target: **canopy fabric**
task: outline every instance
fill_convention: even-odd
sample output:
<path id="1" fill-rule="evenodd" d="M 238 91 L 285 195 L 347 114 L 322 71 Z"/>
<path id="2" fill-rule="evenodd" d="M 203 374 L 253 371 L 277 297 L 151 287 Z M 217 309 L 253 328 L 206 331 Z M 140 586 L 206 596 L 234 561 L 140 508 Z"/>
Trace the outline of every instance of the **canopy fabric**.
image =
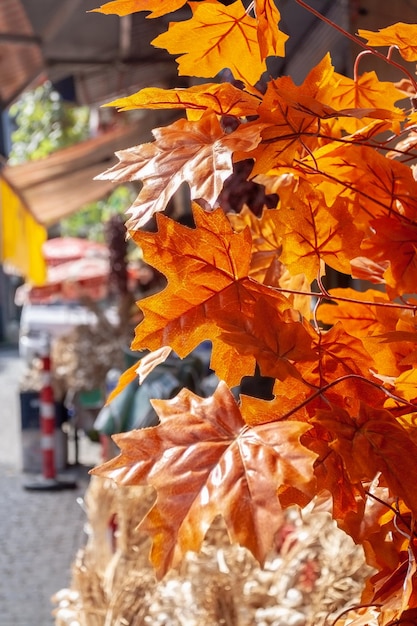
<path id="1" fill-rule="evenodd" d="M 96 0 L 0 0 L 0 109 L 6 109 L 28 87 L 32 88 L 47 78 L 59 88 L 67 99 L 82 104 L 102 104 L 122 94 L 135 91 L 147 85 L 157 76 L 158 82 L 167 86 L 175 79 L 176 73 L 175 63 L 164 50 L 156 49 L 149 55 L 150 41 L 167 28 L 169 19 L 147 20 L 144 12 L 121 18 L 115 15 L 106 16 L 89 11 L 104 3 Z"/>
<path id="2" fill-rule="evenodd" d="M 47 237 L 46 229 L 38 223 L 22 204 L 19 198 L 7 184 L 4 180 L 0 180 L 0 260 L 9 272 L 23 275 L 28 282 L 37 285 L 43 284 L 46 278 L 46 265 L 41 253 L 41 248 Z"/>
<path id="3" fill-rule="evenodd" d="M 93 178 L 108 168 L 117 160 L 113 153 L 119 150 L 147 141 L 151 138 L 149 116 L 144 114 L 143 122 L 120 127 L 78 144 L 58 151 L 42 159 L 14 166 L 6 165 L 0 172 L 0 178 L 4 179 L 20 199 L 23 205 L 37 222 L 45 226 L 49 226 L 82 208 L 85 204 L 99 200 L 115 189 L 115 183 L 111 181 L 97 181 Z M 8 211 L 7 204 L 3 211 Z"/>

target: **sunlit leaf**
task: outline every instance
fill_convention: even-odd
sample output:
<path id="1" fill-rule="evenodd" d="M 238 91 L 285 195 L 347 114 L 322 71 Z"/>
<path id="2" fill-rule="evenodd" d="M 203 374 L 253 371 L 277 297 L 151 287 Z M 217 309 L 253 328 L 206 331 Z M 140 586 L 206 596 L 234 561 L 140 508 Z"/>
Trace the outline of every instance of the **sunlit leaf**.
<path id="1" fill-rule="evenodd" d="M 228 83 L 212 83 L 180 89 L 165 89 L 153 87 L 146 88 L 132 95 L 115 100 L 105 105 L 115 107 L 122 111 L 145 108 L 154 109 L 183 109 L 187 110 L 188 119 L 199 119 L 206 110 L 211 110 L 218 115 L 229 115 L 239 117 L 243 117 L 256 115 L 260 99 Z"/>
<path id="2" fill-rule="evenodd" d="M 182 226 L 162 215 L 157 215 L 158 233 L 139 231 L 132 232 L 133 240 L 142 248 L 146 262 L 165 274 L 168 280 L 168 286 L 161 292 L 141 300 L 140 307 L 144 314 L 144 320 L 138 325 L 132 348 L 138 350 L 144 349 L 155 350 L 169 345 L 182 359 L 203 341 L 210 339 L 213 343 L 212 366 L 219 377 L 232 386 L 238 384 L 242 376 L 253 374 L 256 364 L 254 354 L 239 354 L 240 345 L 226 344 L 219 338 L 225 323 L 241 317 L 249 323 L 254 319 L 257 300 L 261 298 L 267 301 L 276 312 L 290 308 L 290 301 L 277 292 L 250 279 L 248 275 L 251 255 L 251 239 L 249 230 L 234 234 L 228 219 L 220 209 L 208 214 L 196 205 L 194 211 L 195 229 Z"/>
<path id="3" fill-rule="evenodd" d="M 247 85 L 255 85 L 267 67 L 260 53 L 257 32 L 257 23 L 256 19 L 248 15 L 242 2 L 238 0 L 227 6 L 215 0 L 208 2 L 192 2 L 193 15 L 191 19 L 183 22 L 171 23 L 168 31 L 158 36 L 152 43 L 157 47 L 166 48 L 172 55 L 180 55 L 177 59 L 180 75 L 196 75 L 209 78 L 215 77 L 219 72 L 227 68 L 233 73 L 234 78 L 242 81 Z"/>
<path id="4" fill-rule="evenodd" d="M 312 466 L 316 455 L 300 444 L 300 438 L 311 426 L 297 421 L 272 423 L 248 427 L 232 395 L 224 383 L 220 383 L 213 397 L 202 399 L 185 389 L 173 400 L 154 400 L 153 404 L 161 423 L 156 427 L 119 435 L 115 439 L 122 454 L 94 471 L 98 474 L 108 476 L 125 485 L 149 484 L 156 489 L 157 501 L 140 526 L 153 538 L 151 559 L 158 576 L 163 576 L 169 568 L 177 565 L 187 550 L 199 550 L 207 530 L 217 515 L 223 515 L 231 540 L 247 547 L 262 564 L 272 546 L 281 518 L 281 510 L 277 495 L 278 489 L 285 485 L 292 485 L 309 495 L 314 484 Z"/>
<path id="5" fill-rule="evenodd" d="M 214 206 L 224 182 L 233 172 L 232 156 L 233 150 L 251 150 L 260 140 L 259 131 L 256 127 L 242 126 L 232 133 L 224 133 L 215 114 L 208 113 L 199 120 L 191 122 L 183 119 L 177 121 L 167 127 L 153 130 L 155 142 L 126 149 L 116 153 L 120 162 L 96 178 L 100 180 L 112 180 L 116 182 L 141 180 L 144 186 L 128 212 L 132 215 L 126 225 L 128 229 L 136 229 L 146 224 L 155 212 L 163 211 L 172 196 L 185 181 L 189 184 L 192 199 L 203 198 L 210 206 Z"/>
<path id="6" fill-rule="evenodd" d="M 407 61 L 417 61 L 417 47 L 416 43 L 417 35 L 417 25 L 400 22 L 384 28 L 380 29 L 376 32 L 364 29 L 358 29 L 358 35 L 367 40 L 368 45 L 375 47 L 387 47 L 395 46 L 399 51 L 402 57 Z"/>

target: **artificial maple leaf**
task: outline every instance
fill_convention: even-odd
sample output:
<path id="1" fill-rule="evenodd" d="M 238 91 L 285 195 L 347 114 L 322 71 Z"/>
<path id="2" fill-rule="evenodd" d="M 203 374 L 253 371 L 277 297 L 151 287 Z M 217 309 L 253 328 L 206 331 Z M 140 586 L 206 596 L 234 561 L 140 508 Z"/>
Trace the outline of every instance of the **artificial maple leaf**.
<path id="1" fill-rule="evenodd" d="M 310 283 L 303 272 L 295 275 L 291 274 L 279 259 L 282 252 L 282 239 L 279 233 L 274 209 L 265 209 L 259 219 L 245 206 L 240 213 L 228 213 L 228 217 L 234 229 L 238 232 L 249 226 L 252 236 L 252 252 L 250 272 L 250 276 L 259 282 L 274 287 L 278 287 L 284 290 L 293 308 L 299 311 L 303 317 L 309 319 L 311 315 Z"/>
<path id="2" fill-rule="evenodd" d="M 395 382 L 395 387 L 396 393 L 410 402 L 417 401 L 417 368 L 413 368 L 405 371 L 398 376 Z M 416 408 L 417 411 L 417 405 Z"/>
<path id="3" fill-rule="evenodd" d="M 272 0 L 255 0 L 255 7 L 256 17 L 258 24 L 257 34 L 260 48 L 261 58 L 265 59 L 269 56 L 276 56 L 285 57 L 285 43 L 288 37 L 277 28 L 281 18 L 280 14 L 274 1 Z"/>
<path id="4" fill-rule="evenodd" d="M 356 395 L 355 388 L 357 381 L 348 377 L 355 376 L 373 378 L 370 372 L 373 363 L 372 358 L 359 339 L 347 334 L 341 323 L 337 322 L 329 331 L 318 333 L 312 347 L 317 351 L 317 360 L 310 365 L 299 363 L 299 368 L 305 381 L 319 388 L 344 377 L 348 378 L 340 388 L 344 389 L 345 395 Z M 349 394 L 346 390 L 351 390 Z"/>
<path id="5" fill-rule="evenodd" d="M 144 320 L 137 326 L 135 339 L 131 347 L 136 350 L 145 349 L 155 350 L 164 346 L 170 346 L 182 359 L 203 341 L 209 339 L 213 342 L 212 365 L 218 376 L 232 386 L 238 384 L 242 376 L 253 374 L 256 365 L 254 356 L 239 354 L 240 343 L 236 346 L 224 344 L 218 337 L 225 321 L 241 315 L 248 320 L 254 319 L 257 300 L 262 297 L 278 312 L 290 308 L 290 302 L 281 294 L 248 278 L 251 250 L 251 237 L 248 229 L 240 233 L 234 233 L 227 218 L 220 208 L 209 214 L 195 204 L 193 214 L 196 225 L 195 229 L 182 226 L 161 214 L 157 216 L 158 233 L 131 231 L 132 238 L 142 248 L 145 261 L 167 276 L 168 286 L 160 293 L 141 300 L 140 307 L 144 314 Z"/>
<path id="6" fill-rule="evenodd" d="M 341 273 L 349 273 L 351 257 L 359 254 L 361 241 L 363 237 L 362 233 L 356 228 L 354 220 L 349 213 L 346 202 L 342 199 L 337 199 L 331 208 L 327 207 L 322 194 L 312 191 L 304 196 L 300 193 L 292 197 L 290 206 L 283 206 L 274 214 L 277 227 L 277 232 L 281 237 L 283 244 L 281 260 L 292 274 L 304 273 L 311 283 L 316 277 L 320 271 L 321 276 L 325 272 L 324 263 Z"/>
<path id="7" fill-rule="evenodd" d="M 358 35 L 367 40 L 368 45 L 376 47 L 385 46 L 389 47 L 393 46 L 397 48 L 405 61 L 417 61 L 417 47 L 416 43 L 417 35 L 417 25 L 399 22 L 385 28 L 380 29 L 376 32 L 364 29 L 358 29 Z"/>
<path id="8" fill-rule="evenodd" d="M 374 284 L 378 284 L 382 285 L 385 284 L 384 275 L 387 268 L 388 268 L 389 262 L 385 261 L 381 263 L 376 262 L 363 256 L 359 256 L 351 259 L 351 274 L 353 278 L 370 282 Z"/>
<path id="9" fill-rule="evenodd" d="M 310 422 L 315 426 L 302 437 L 303 444 L 318 455 L 314 465 L 314 472 L 317 482 L 318 493 L 324 490 L 331 494 L 332 502 L 332 517 L 348 532 L 350 518 L 362 517 L 364 508 L 364 491 L 361 485 L 352 481 L 348 475 L 342 459 L 338 452 L 330 447 L 331 437 L 326 429 L 315 420 Z"/>
<path id="10" fill-rule="evenodd" d="M 311 388 L 299 378 L 288 378 L 284 381 L 275 380 L 274 391 L 274 398 L 271 400 L 265 400 L 243 394 L 240 395 L 240 407 L 246 423 L 252 427 L 257 425 L 274 421 L 282 421 L 290 417 L 303 422 L 307 422 L 309 418 L 308 409 L 310 405 L 306 401 L 308 397 L 312 395 Z"/>
<path id="11" fill-rule="evenodd" d="M 250 149 L 258 143 L 260 139 L 257 128 L 242 125 L 235 132 L 227 134 L 223 131 L 217 118 L 213 113 L 207 113 L 200 120 L 191 122 L 183 119 L 177 121 L 167 127 L 154 129 L 155 142 L 134 147 L 117 152 L 119 163 L 97 177 L 100 180 L 129 181 L 142 180 L 143 186 L 136 200 L 128 211 L 131 215 L 125 226 L 132 231 L 145 225 L 156 212 L 164 210 L 169 200 L 183 182 L 189 183 L 192 199 L 203 198 L 210 206 L 214 206 L 224 182 L 233 172 L 232 155 L 233 151 Z"/>
<path id="12" fill-rule="evenodd" d="M 372 234 L 364 241 L 363 250 L 366 256 L 379 263 L 389 261 L 389 266 L 383 275 L 392 294 L 400 295 L 414 292 L 417 279 L 417 228 L 414 222 L 386 216 L 372 221 L 371 225 L 373 230 Z"/>
<path id="13" fill-rule="evenodd" d="M 381 116 L 381 120 L 395 122 L 398 131 L 398 123 L 404 119 L 404 112 L 395 106 L 395 102 L 404 98 L 403 94 L 391 82 L 379 80 L 377 74 L 373 71 L 360 75 L 355 80 L 334 72 L 331 88 L 320 90 L 320 100 L 338 110 L 363 110 L 364 114 L 360 120 L 352 115 L 339 118 L 338 123 L 349 133 L 353 133 L 369 122 L 365 112 L 368 108 L 370 117 Z"/>
<path id="14" fill-rule="evenodd" d="M 404 215 L 414 220 L 417 215 L 417 184 L 409 167 L 404 164 L 386 158 L 370 147 L 348 142 L 342 146 L 336 142 L 331 143 L 316 150 L 311 156 L 307 156 L 297 165 L 296 170 L 311 184 L 323 192 L 329 207 L 334 203 L 337 197 L 341 195 L 364 211 L 356 215 L 368 228 L 370 217 L 383 217 L 394 214 Z"/>
<path id="15" fill-rule="evenodd" d="M 221 381 L 213 396 L 203 399 L 184 389 L 173 400 L 152 400 L 161 423 L 157 427 L 116 435 L 115 440 L 122 453 L 93 472 L 97 474 L 109 477 L 124 485 L 150 484 L 157 492 L 157 501 L 139 526 L 153 537 L 151 559 L 159 578 L 177 565 L 187 550 L 199 550 L 207 530 L 217 515 L 223 515 L 231 540 L 248 548 L 261 563 L 272 546 L 282 514 L 276 491 L 283 485 L 293 485 L 310 497 L 314 483 L 312 468 L 316 455 L 300 445 L 300 438 L 311 426 L 297 421 L 272 423 L 249 427 L 231 393 Z"/>
<path id="16" fill-rule="evenodd" d="M 215 0 L 203 3 L 195 2 L 190 3 L 193 13 L 192 19 L 183 22 L 171 23 L 167 32 L 160 35 L 151 43 L 155 46 L 164 48 L 174 55 L 181 55 L 177 58 L 179 74 L 193 76 L 197 72 L 200 77 L 212 78 L 228 67 L 236 80 L 241 80 L 245 85 L 254 86 L 266 69 L 265 61 L 261 57 L 258 40 L 256 19 L 248 15 L 242 2 L 238 0 L 227 6 Z"/>
<path id="17" fill-rule="evenodd" d="M 395 144 L 395 148 L 386 153 L 387 158 L 393 158 L 391 159 L 408 157 L 409 158 L 416 158 L 417 154 L 417 133 L 415 127 L 409 130 L 409 134 L 403 139 Z"/>
<path id="18" fill-rule="evenodd" d="M 399 314 L 399 309 L 385 308 L 381 305 L 391 302 L 387 294 L 380 291 L 369 289 L 363 292 L 350 288 L 336 288 L 329 290 L 330 296 L 334 297 L 337 304 L 321 304 L 318 310 L 318 318 L 326 324 L 332 325 L 339 321 L 349 334 L 360 338 L 382 333 L 386 331 L 395 329 Z"/>
<path id="19" fill-rule="evenodd" d="M 113 0 L 92 11 L 107 14 L 115 14 L 122 17 L 128 15 L 141 11 L 147 11 L 151 12 L 148 18 L 156 18 L 171 12 L 175 11 L 183 6 L 188 0 Z"/>
<path id="20" fill-rule="evenodd" d="M 252 213 L 248 207 L 244 207 L 240 213 L 228 213 L 227 216 L 236 232 L 240 232 L 249 226 L 252 237 L 252 254 L 251 261 L 250 276 L 259 282 L 263 282 L 267 273 L 274 261 L 278 260 L 282 250 L 282 242 L 281 238 L 277 233 L 276 224 L 273 216 L 275 211 L 266 209 L 259 218 Z"/>
<path id="21" fill-rule="evenodd" d="M 311 347 L 314 335 L 311 333 L 309 325 L 295 319 L 293 310 L 278 311 L 276 306 L 259 296 L 251 318 L 245 313 L 232 314 L 217 322 L 222 331 L 218 339 L 234 347 L 241 356 L 251 355 L 255 358 L 262 375 L 283 380 L 289 376 L 298 377 L 297 365 L 302 362 L 310 362 L 315 361 L 315 353 Z"/>
<path id="22" fill-rule="evenodd" d="M 229 83 L 211 83 L 180 89 L 165 89 L 153 87 L 146 88 L 132 95 L 115 100 L 105 105 L 115 107 L 122 111 L 145 108 L 156 109 L 185 109 L 189 120 L 199 119 L 205 111 L 210 110 L 219 116 L 227 115 L 239 117 L 253 116 L 257 114 L 257 110 L 260 102 L 259 98 L 233 86 Z"/>
<path id="23" fill-rule="evenodd" d="M 296 156 L 302 156 L 307 152 L 317 147 L 317 135 L 320 125 L 320 111 L 301 108 L 297 101 L 288 98 L 288 92 L 295 88 L 290 77 L 283 77 L 274 81 L 270 81 L 258 111 L 261 121 L 265 127 L 262 131 L 262 143 L 249 155 L 255 159 L 253 175 L 264 174 L 278 165 L 290 165 Z M 301 96 L 302 87 L 299 90 Z M 326 114 L 321 110 L 322 115 Z"/>
<path id="24" fill-rule="evenodd" d="M 417 494 L 415 488 L 417 477 L 417 469 L 415 463 L 417 452 L 417 446 L 412 441 L 406 431 L 387 410 L 370 407 L 362 403 L 359 414 L 352 417 L 344 410 L 334 407 L 329 411 L 318 411 L 314 420 L 320 423 L 323 427 L 327 428 L 334 438 L 330 445 L 341 456 L 352 481 L 357 482 L 372 480 L 380 471 L 393 495 L 402 498 L 412 512 L 417 513 Z"/>

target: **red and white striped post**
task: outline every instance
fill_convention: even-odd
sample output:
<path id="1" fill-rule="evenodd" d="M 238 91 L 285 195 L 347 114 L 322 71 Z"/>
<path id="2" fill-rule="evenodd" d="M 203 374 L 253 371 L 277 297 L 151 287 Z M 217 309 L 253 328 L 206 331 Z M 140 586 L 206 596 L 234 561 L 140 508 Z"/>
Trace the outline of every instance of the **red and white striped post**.
<path id="1" fill-rule="evenodd" d="M 42 469 L 43 478 L 47 481 L 56 481 L 55 448 L 55 437 L 56 415 L 53 390 L 52 385 L 51 362 L 49 351 L 49 345 L 45 344 L 41 360 L 42 364 L 41 375 L 42 386 L 40 392 L 40 401 L 39 410 L 41 437 Z"/>
<path id="2" fill-rule="evenodd" d="M 50 350 L 49 338 L 46 337 L 42 349 L 40 356 L 42 364 L 41 375 L 41 383 L 39 411 L 40 425 L 42 464 L 42 475 L 38 481 L 24 485 L 26 489 L 42 491 L 49 490 L 57 490 L 76 487 L 76 483 L 73 479 L 62 481 L 57 479 L 56 473 L 55 454 L 55 444 L 56 414 L 52 381 Z"/>

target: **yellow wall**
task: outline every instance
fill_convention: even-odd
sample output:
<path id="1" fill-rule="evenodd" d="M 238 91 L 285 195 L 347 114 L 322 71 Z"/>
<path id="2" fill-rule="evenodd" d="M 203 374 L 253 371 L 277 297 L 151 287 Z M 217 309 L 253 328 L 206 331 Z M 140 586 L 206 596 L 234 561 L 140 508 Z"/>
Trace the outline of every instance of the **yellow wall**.
<path id="1" fill-rule="evenodd" d="M 46 270 L 41 251 L 43 242 L 47 239 L 46 229 L 34 219 L 30 213 L 25 209 L 18 197 L 7 184 L 4 180 L 0 180 L 0 261 L 4 264 L 6 272 L 8 265 L 12 267 L 14 272 L 18 273 L 28 282 L 34 285 L 41 285 L 45 282 Z"/>

